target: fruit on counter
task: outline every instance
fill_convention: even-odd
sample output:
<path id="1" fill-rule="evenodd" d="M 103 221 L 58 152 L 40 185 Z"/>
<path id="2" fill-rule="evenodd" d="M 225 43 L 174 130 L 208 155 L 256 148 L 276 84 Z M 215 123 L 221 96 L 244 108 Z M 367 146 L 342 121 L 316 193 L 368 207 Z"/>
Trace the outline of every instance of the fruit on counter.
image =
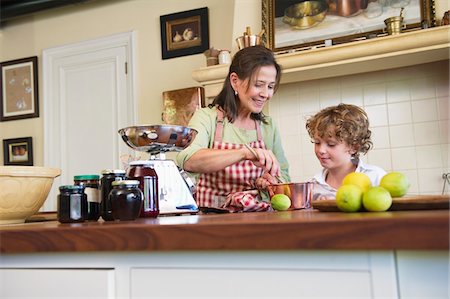
<path id="1" fill-rule="evenodd" d="M 367 211 L 376 212 L 382 212 L 388 210 L 392 204 L 392 199 L 391 195 L 388 190 L 382 187 L 371 187 L 368 191 L 364 193 L 362 201 L 364 207 Z"/>
<path id="2" fill-rule="evenodd" d="M 362 190 L 363 192 L 367 192 L 372 186 L 370 179 L 366 174 L 358 172 L 352 172 L 345 176 L 344 181 L 343 179 L 342 185 L 354 185 L 359 186 Z"/>
<path id="3" fill-rule="evenodd" d="M 336 196 L 336 204 L 339 209 L 344 212 L 354 212 L 359 211 L 362 205 L 363 191 L 361 187 L 351 184 L 346 185 L 342 185 L 337 191 Z"/>
<path id="4" fill-rule="evenodd" d="M 276 194 L 271 197 L 271 204 L 273 209 L 279 211 L 283 211 L 288 210 L 291 204 L 291 200 L 290 199 L 287 195 L 283 194 Z"/>
<path id="5" fill-rule="evenodd" d="M 291 192 L 289 184 L 284 184 L 283 187 L 283 192 L 287 197 L 291 198 Z"/>
<path id="6" fill-rule="evenodd" d="M 380 182 L 380 187 L 382 187 L 389 191 L 390 195 L 393 197 L 400 197 L 404 196 L 407 192 L 410 186 L 410 183 L 407 177 L 403 173 L 399 172 L 392 172 L 388 173 L 384 176 L 383 177 Z"/>

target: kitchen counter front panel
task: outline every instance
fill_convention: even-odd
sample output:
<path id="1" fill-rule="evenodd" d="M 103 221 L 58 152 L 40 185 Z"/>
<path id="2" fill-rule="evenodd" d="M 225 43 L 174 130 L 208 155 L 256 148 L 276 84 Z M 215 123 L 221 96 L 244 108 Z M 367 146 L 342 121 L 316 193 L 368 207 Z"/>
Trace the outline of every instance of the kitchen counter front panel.
<path id="1" fill-rule="evenodd" d="M 376 213 L 330 213 L 313 210 L 301 210 L 297 211 L 198 215 L 166 216 L 153 219 L 139 219 L 135 221 L 119 222 L 87 222 L 79 224 L 62 224 L 52 221 L 0 226 L 0 249 L 2 254 L 49 252 L 141 251 L 220 250 L 289 250 L 312 249 L 377 250 L 449 250 L 449 210 L 417 211 L 403 211 Z"/>

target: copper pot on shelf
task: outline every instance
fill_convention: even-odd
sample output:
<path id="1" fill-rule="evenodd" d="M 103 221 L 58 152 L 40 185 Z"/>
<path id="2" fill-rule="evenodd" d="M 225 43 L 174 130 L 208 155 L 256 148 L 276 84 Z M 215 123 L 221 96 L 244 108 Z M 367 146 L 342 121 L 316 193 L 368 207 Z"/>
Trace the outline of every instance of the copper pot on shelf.
<path id="1" fill-rule="evenodd" d="M 371 0 L 328 0 L 329 12 L 331 14 L 332 14 L 345 17 L 351 17 L 357 15 L 367 8 L 368 4 Z"/>

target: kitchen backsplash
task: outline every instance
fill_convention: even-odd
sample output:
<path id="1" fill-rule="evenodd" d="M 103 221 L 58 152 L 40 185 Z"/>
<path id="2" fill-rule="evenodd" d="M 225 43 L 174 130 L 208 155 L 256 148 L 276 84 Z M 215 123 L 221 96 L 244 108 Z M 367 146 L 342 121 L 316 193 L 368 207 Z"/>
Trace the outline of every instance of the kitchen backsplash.
<path id="1" fill-rule="evenodd" d="M 290 165 L 290 173 L 293 181 L 306 181 L 322 169 L 313 151 L 313 146 L 305 128 L 306 119 L 323 108 L 343 102 L 360 106 L 368 113 L 372 132 L 373 148 L 362 158 L 365 162 L 379 166 L 388 171 L 400 171 L 406 174 L 412 183 L 408 194 L 442 194 L 444 183 L 443 174 L 450 172 L 449 159 L 449 60 L 432 63 L 382 71 L 286 84 L 281 85 L 277 93 L 269 103 L 269 114 L 274 118 L 280 129 L 284 149 Z M 445 193 L 450 195 L 450 186 L 446 186 Z"/>

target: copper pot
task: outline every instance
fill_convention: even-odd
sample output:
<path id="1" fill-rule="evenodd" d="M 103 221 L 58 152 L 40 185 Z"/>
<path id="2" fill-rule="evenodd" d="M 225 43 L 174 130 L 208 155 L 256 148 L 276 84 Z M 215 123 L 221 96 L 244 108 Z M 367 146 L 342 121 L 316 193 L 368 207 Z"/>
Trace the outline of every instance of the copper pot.
<path id="1" fill-rule="evenodd" d="M 303 209 L 307 209 L 311 208 L 311 202 L 313 195 L 314 183 L 310 182 L 303 182 L 299 183 L 285 183 L 273 184 L 268 186 L 268 193 L 271 199 L 275 194 L 283 194 L 289 197 L 291 204 L 289 210 Z"/>
<path id="2" fill-rule="evenodd" d="M 370 0 L 329 0 L 329 10 L 330 14 L 334 14 L 345 17 L 351 17 L 356 15 L 362 12 L 362 10 L 366 9 L 368 5 L 369 1 Z"/>

